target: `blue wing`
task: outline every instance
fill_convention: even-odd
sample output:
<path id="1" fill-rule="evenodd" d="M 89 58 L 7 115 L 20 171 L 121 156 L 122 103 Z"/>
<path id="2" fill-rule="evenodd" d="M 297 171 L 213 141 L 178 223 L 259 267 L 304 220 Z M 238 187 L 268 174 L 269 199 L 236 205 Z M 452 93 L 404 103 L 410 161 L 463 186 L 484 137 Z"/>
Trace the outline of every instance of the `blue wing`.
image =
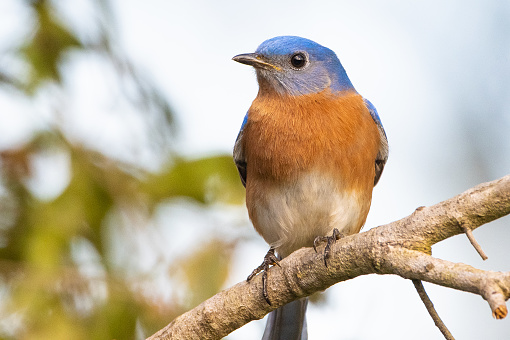
<path id="1" fill-rule="evenodd" d="M 364 99 L 365 104 L 369 111 L 374 121 L 377 125 L 380 135 L 381 139 L 381 143 L 379 149 L 379 151 L 376 157 L 375 164 L 375 171 L 374 186 L 377 184 L 381 176 L 388 157 L 389 150 L 387 137 L 383 126 L 379 116 L 375 107 L 368 99 Z"/>
<path id="2" fill-rule="evenodd" d="M 244 152 L 243 142 L 243 134 L 244 128 L 248 120 L 248 113 L 246 113 L 240 130 L 236 139 L 234 147 L 233 154 L 234 161 L 240 176 L 243 186 L 247 187 L 246 186 L 247 169 L 247 165 Z"/>

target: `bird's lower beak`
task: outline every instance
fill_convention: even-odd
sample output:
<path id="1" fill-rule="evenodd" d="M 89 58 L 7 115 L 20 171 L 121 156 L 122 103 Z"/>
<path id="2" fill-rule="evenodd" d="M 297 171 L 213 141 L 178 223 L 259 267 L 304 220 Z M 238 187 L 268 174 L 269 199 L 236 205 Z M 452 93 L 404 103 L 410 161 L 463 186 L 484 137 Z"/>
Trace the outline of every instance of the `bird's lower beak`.
<path id="1" fill-rule="evenodd" d="M 262 56 L 256 53 L 248 53 L 244 54 L 240 54 L 233 57 L 232 60 L 233 60 L 240 63 L 252 66 L 256 68 L 270 69 L 274 69 L 279 70 L 279 67 L 278 67 L 263 60 Z"/>

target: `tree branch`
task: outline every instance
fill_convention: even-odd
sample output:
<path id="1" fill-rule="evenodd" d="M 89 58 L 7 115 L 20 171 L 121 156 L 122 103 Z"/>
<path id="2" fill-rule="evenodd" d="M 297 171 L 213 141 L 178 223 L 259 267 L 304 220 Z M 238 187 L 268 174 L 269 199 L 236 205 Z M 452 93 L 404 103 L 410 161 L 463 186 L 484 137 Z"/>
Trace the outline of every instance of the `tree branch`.
<path id="1" fill-rule="evenodd" d="M 431 256 L 431 246 L 450 237 L 464 232 L 462 226 L 468 225 L 471 230 L 510 213 L 510 174 L 498 180 L 478 185 L 457 196 L 430 207 L 420 207 L 411 215 L 395 222 L 340 239 L 332 246 L 328 266 L 324 266 L 322 254 L 314 252 L 312 248 L 302 248 L 281 261 L 281 267 L 274 267 L 269 270 L 268 292 L 272 305 L 268 305 L 262 295 L 262 284 L 260 275 L 252 279 L 249 283 L 244 281 L 215 295 L 198 306 L 178 317 L 168 325 L 148 339 L 219 339 L 252 320 L 260 319 L 273 310 L 292 301 L 325 289 L 336 283 L 367 274 L 395 274 L 407 279 L 421 280 L 480 295 L 487 300 L 495 318 L 500 319 L 508 315 L 505 301 L 510 298 L 510 273 L 479 270 L 468 265 L 441 260 Z"/>

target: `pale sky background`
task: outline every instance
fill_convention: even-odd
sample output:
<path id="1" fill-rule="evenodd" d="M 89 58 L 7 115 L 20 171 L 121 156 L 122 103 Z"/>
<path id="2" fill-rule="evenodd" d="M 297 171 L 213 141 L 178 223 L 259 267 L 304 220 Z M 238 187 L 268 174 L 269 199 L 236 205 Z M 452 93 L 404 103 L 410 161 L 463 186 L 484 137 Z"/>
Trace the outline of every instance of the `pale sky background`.
<path id="1" fill-rule="evenodd" d="M 356 89 L 376 106 L 386 130 L 390 145 L 390 157 L 381 180 L 376 188 L 366 229 L 402 218 L 419 206 L 431 205 L 455 195 L 479 183 L 499 178 L 510 173 L 510 2 L 505 0 L 349 1 L 211 1 L 115 0 L 114 5 L 121 40 L 117 42 L 143 70 L 161 86 L 173 105 L 180 130 L 177 150 L 191 157 L 230 152 L 245 113 L 258 90 L 253 70 L 230 60 L 235 54 L 254 51 L 263 40 L 279 35 L 297 35 L 312 39 L 336 51 Z M 409 339 L 442 339 L 441 335 L 434 325 L 410 282 L 395 276 L 370 275 L 338 284 L 328 290 L 328 304 L 308 307 L 309 339 Z M 112 153 L 118 155 L 136 146 L 136 116 L 125 115 L 126 126 L 118 127 L 118 113 L 106 115 L 95 107 L 109 99 L 101 97 L 103 88 L 108 87 L 100 62 L 85 59 L 72 71 L 69 102 L 75 113 L 66 123 L 78 139 L 92 139 L 97 147 L 108 145 Z M 427 284 L 426 288 L 440 315 L 457 339 L 510 339 L 510 319 L 499 321 L 493 320 L 488 304 L 479 296 Z M 433 256 L 492 270 L 509 271 L 510 221 L 508 217 L 475 231 L 475 235 L 490 258 L 483 263 L 465 237 L 458 236 L 433 247 Z M 15 98 L 0 97 L 0 148 L 22 142 L 25 131 L 34 126 L 44 126 L 49 119 L 43 109 L 35 114 Z M 267 247 L 261 237 L 237 250 L 234 275 L 229 279 L 229 286 L 240 281 L 261 261 Z M 0 19 L 0 46 L 8 45 L 23 29 L 25 15 L 13 0 L 2 0 L 0 13 L 19 13 Z M 74 25 L 87 25 L 87 2 L 79 1 L 58 2 L 65 8 Z M 265 321 L 251 323 L 230 335 L 229 339 L 260 339 Z M 211 219 L 194 217 L 192 207 L 178 215 L 183 226 L 192 221 L 195 229 L 206 228 Z M 243 209 L 231 212 L 235 219 L 242 213 L 247 234 L 254 233 Z M 57 170 L 45 190 L 63 185 Z M 217 223 L 222 220 L 229 209 L 212 212 Z M 141 149 L 138 160 L 151 162 Z"/>

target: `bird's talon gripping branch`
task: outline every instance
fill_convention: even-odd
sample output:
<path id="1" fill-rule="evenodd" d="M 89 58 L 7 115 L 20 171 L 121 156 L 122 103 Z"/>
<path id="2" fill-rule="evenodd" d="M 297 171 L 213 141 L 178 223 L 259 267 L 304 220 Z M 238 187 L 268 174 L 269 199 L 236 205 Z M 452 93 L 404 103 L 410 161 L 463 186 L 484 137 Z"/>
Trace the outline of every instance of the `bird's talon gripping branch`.
<path id="1" fill-rule="evenodd" d="M 268 295 L 267 288 L 267 283 L 268 275 L 267 273 L 271 265 L 275 265 L 280 266 L 279 261 L 275 253 L 274 248 L 270 248 L 264 258 L 263 262 L 256 268 L 252 272 L 247 278 L 247 281 L 249 281 L 255 276 L 262 271 L 262 283 L 263 285 L 262 290 L 263 296 L 267 303 L 271 305 Z"/>
<path id="2" fill-rule="evenodd" d="M 314 239 L 313 246 L 313 247 L 316 253 L 317 251 L 317 245 L 322 242 L 326 241 L 326 245 L 324 250 L 323 257 L 325 266 L 328 267 L 327 262 L 328 257 L 329 259 L 331 248 L 331 244 L 344 237 L 344 235 L 340 233 L 338 229 L 334 228 L 331 236 L 318 236 Z"/>

